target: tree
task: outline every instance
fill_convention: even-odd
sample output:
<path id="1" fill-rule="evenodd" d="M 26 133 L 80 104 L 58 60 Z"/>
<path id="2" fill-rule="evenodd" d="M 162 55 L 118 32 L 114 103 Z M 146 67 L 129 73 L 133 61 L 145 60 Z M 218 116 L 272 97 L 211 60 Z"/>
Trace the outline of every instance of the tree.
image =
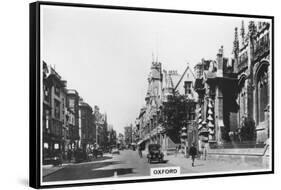
<path id="1" fill-rule="evenodd" d="M 172 138 L 175 142 L 179 142 L 180 138 L 179 134 L 182 127 L 183 126 L 187 124 L 187 119 L 190 103 L 190 102 L 186 97 L 185 95 L 182 95 L 177 92 L 176 91 L 174 95 L 169 97 L 167 102 L 164 102 L 162 107 L 161 114 L 162 112 L 160 121 L 163 125 L 166 131 L 170 138 Z"/>

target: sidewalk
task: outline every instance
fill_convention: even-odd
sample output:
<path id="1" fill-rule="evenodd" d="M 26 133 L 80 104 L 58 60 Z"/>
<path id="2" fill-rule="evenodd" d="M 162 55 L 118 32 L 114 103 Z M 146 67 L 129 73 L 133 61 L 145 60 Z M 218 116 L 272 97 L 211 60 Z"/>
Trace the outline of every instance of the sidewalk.
<path id="1" fill-rule="evenodd" d="M 191 158 L 185 158 L 183 154 L 178 154 L 177 156 L 173 155 L 166 156 L 166 160 L 170 163 L 174 165 L 182 167 L 181 168 L 181 172 L 182 174 L 187 173 L 210 172 L 220 172 L 229 171 L 227 172 L 236 171 L 244 171 L 265 169 L 267 168 L 262 165 L 257 165 L 254 163 L 243 162 L 239 160 L 231 160 L 233 159 L 223 160 L 209 159 L 205 160 L 199 159 L 195 159 L 195 165 L 193 168 L 191 165 L 192 163 Z"/>
<path id="2" fill-rule="evenodd" d="M 57 171 L 66 167 L 67 166 L 76 164 L 77 165 L 81 165 L 86 164 L 90 162 L 103 162 L 103 159 L 100 158 L 94 159 L 90 161 L 87 161 L 79 163 L 75 163 L 73 159 L 71 162 L 66 162 L 59 166 L 47 165 L 43 165 L 42 170 L 42 176 L 44 177 L 56 172 Z M 103 158 L 107 156 L 111 156 L 110 155 L 109 153 L 105 153 L 102 158 Z"/>
<path id="3" fill-rule="evenodd" d="M 53 173 L 59 170 L 64 168 L 65 167 L 69 165 L 71 165 L 74 163 L 63 163 L 63 164 L 59 166 L 47 165 L 43 165 L 42 170 L 42 176 L 44 177 Z"/>

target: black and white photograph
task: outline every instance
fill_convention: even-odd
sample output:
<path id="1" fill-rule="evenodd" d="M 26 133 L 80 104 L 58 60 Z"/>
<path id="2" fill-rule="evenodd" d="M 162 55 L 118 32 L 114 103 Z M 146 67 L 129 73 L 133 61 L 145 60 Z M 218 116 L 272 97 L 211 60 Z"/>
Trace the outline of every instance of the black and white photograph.
<path id="1" fill-rule="evenodd" d="M 44 3 L 40 5 L 40 55 L 39 59 L 40 77 L 40 115 L 40 182 L 41 186 L 69 184 L 128 181 L 135 180 L 183 178 L 219 175 L 269 173 L 273 171 L 273 61 L 272 56 L 273 30 L 273 21 L 271 17 L 220 14 L 172 11 L 94 6 L 67 6 Z"/>

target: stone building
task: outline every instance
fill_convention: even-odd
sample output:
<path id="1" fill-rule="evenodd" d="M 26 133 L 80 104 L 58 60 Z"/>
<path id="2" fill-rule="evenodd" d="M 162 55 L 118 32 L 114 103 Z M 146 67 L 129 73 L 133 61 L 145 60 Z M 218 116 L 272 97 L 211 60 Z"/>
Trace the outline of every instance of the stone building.
<path id="1" fill-rule="evenodd" d="M 108 132 L 107 134 L 108 128 L 107 119 L 107 115 L 105 114 L 100 113 L 100 109 L 97 105 L 94 107 L 93 120 L 93 121 L 95 129 L 95 141 L 97 145 L 102 146 L 106 146 L 106 145 L 108 142 Z"/>
<path id="2" fill-rule="evenodd" d="M 65 112 L 66 106 L 66 81 L 63 81 L 61 77 L 55 70 L 55 69 L 43 62 L 43 94 L 44 92 L 43 101 L 43 156 L 51 156 L 56 154 L 60 154 L 64 151 L 64 147 L 66 140 L 67 127 L 66 122 Z"/>
<path id="3" fill-rule="evenodd" d="M 238 106 L 235 100 L 235 95 L 237 88 L 237 81 L 235 73 L 233 71 L 234 60 L 231 58 L 224 57 L 223 53 L 223 46 L 218 51 L 216 60 L 203 60 L 195 66 L 196 78 L 195 89 L 198 94 L 197 114 L 197 118 L 199 134 L 200 144 L 203 142 L 208 142 L 212 144 L 220 144 L 226 141 L 229 141 L 228 133 L 236 128 L 237 124 L 236 122 Z"/>
<path id="4" fill-rule="evenodd" d="M 186 100 L 190 100 L 192 103 L 189 114 L 187 114 L 185 120 L 195 120 L 195 99 L 197 95 L 193 89 L 195 78 L 188 65 L 182 75 L 178 74 L 177 71 L 170 71 L 162 70 L 162 64 L 159 62 L 155 62 L 153 61 L 150 69 L 150 73 L 148 79 L 148 88 L 145 99 L 145 105 L 140 111 L 139 115 L 137 119 L 137 126 L 139 138 L 138 145 L 143 147 L 147 147 L 150 143 L 154 143 L 161 144 L 163 150 L 166 151 L 169 149 L 173 149 L 181 143 L 180 138 L 180 134 L 168 134 L 163 124 L 165 119 L 163 116 L 163 109 L 168 101 L 178 93 L 184 96 Z M 188 123 L 182 125 L 186 125 L 186 133 L 188 132 L 187 127 L 192 123 L 186 124 Z M 189 139 L 192 139 L 191 134 Z"/>
<path id="5" fill-rule="evenodd" d="M 73 149 L 76 147 L 78 147 L 78 143 L 80 138 L 79 135 L 79 95 L 77 91 L 72 89 L 68 89 L 67 92 L 67 102 L 68 114 L 67 119 L 69 123 L 69 148 Z"/>
<path id="6" fill-rule="evenodd" d="M 238 114 L 238 123 L 240 124 L 244 118 L 249 118 L 254 121 L 256 128 L 256 139 L 257 143 L 262 143 L 266 141 L 269 135 L 270 98 L 271 98 L 270 94 L 271 90 L 270 86 L 271 70 L 271 59 L 270 55 L 271 51 L 271 27 L 269 23 L 263 22 L 254 23 L 256 22 L 250 21 L 248 25 L 248 30 L 246 34 L 245 28 L 243 20 L 240 30 L 240 39 L 236 27 L 235 32 L 234 49 L 233 47 L 235 62 L 235 71 L 237 72 L 238 86 L 238 92 L 237 101 L 239 102 L 240 108 Z"/>
<path id="7" fill-rule="evenodd" d="M 132 140 L 132 125 L 124 127 L 124 139 L 126 146 L 131 146 Z"/>
<path id="8" fill-rule="evenodd" d="M 265 143 L 269 135 L 269 123 L 270 81 L 270 27 L 269 23 L 263 23 L 259 22 L 257 26 L 252 20 L 249 24 L 247 33 L 245 32 L 244 23 L 243 21 L 240 32 L 241 39 L 239 37 L 237 27 L 234 32 L 233 53 L 233 57 L 230 58 L 224 57 L 223 46 L 219 50 L 215 60 L 203 60 L 194 67 L 196 75 L 195 89 L 198 94 L 197 117 L 200 142 L 209 142 L 210 145 L 219 146 L 226 146 L 228 143 L 230 147 L 245 143 L 249 146 L 256 143 L 261 144 Z"/>
<path id="9" fill-rule="evenodd" d="M 95 142 L 95 130 L 93 122 L 92 113 L 93 111 L 91 106 L 87 103 L 82 100 L 84 99 L 80 99 L 79 104 L 79 132 L 80 136 L 79 147 L 81 147 L 84 151 L 91 146 L 93 146 Z"/>

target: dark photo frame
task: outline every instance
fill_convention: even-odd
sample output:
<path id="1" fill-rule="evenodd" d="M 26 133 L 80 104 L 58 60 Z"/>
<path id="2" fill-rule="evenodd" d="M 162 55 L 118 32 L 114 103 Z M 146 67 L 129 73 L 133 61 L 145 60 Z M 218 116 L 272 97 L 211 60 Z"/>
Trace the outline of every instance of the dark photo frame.
<path id="1" fill-rule="evenodd" d="M 274 16 L 176 10 L 149 8 L 38 1 L 30 4 L 30 178 L 30 187 L 41 188 L 145 182 L 155 181 L 265 174 L 274 174 Z"/>

